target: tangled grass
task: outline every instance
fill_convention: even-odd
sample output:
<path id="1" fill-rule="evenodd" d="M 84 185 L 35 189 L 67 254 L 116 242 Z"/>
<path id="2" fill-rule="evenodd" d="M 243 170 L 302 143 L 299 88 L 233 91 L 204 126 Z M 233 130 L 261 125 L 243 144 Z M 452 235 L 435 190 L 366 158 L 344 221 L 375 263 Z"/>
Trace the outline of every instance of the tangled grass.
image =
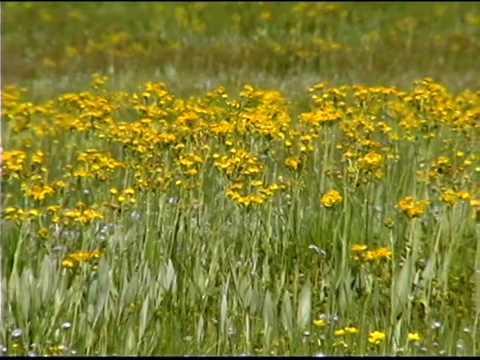
<path id="1" fill-rule="evenodd" d="M 60 85 L 39 94 L 39 80 L 48 81 L 24 60 L 24 73 L 10 74 L 12 80 L 2 88 L 2 307 L 1 352 L 9 355 L 108 354 L 133 355 L 186 354 L 360 355 L 437 354 L 475 355 L 479 352 L 480 286 L 480 92 L 421 77 L 406 86 L 397 78 L 388 86 L 312 82 L 304 91 L 290 95 L 299 85 L 260 87 L 253 81 L 234 92 L 234 81 L 186 96 L 187 84 L 173 92 L 166 81 L 145 81 L 139 86 L 120 90 L 118 72 L 101 71 L 92 75 L 89 84 L 72 91 Z M 295 61 L 276 56 L 264 62 L 242 63 L 246 72 L 291 63 L 312 72 L 318 64 L 297 59 L 315 57 L 319 49 L 304 50 L 305 39 L 293 41 L 300 34 L 329 32 L 340 17 L 342 34 L 352 33 L 351 25 L 364 23 L 352 4 L 290 4 L 292 14 L 308 21 L 279 47 L 298 45 Z M 49 49 L 32 46 L 35 55 L 50 51 L 50 56 L 67 45 L 76 63 L 107 70 L 110 65 L 99 53 L 109 51 L 127 67 L 134 61 L 125 55 L 136 49 L 132 31 L 118 41 L 101 33 L 103 48 L 95 37 L 82 48 L 67 26 L 64 34 L 55 36 Z M 167 15 L 161 29 L 182 28 L 187 40 L 170 51 L 192 50 L 193 39 L 218 39 L 220 25 L 210 18 L 226 4 L 176 4 L 153 4 L 156 11 L 174 11 L 176 26 Z M 257 40 L 272 43 L 285 27 L 288 16 L 275 13 L 270 4 L 237 4 L 237 36 L 252 36 L 251 31 L 265 31 Z M 83 8 L 66 2 L 67 17 L 87 24 L 89 14 L 102 15 L 107 5 Z M 20 36 L 5 35 L 12 67 L 16 43 L 48 33 L 48 28 L 36 35 L 18 29 Z M 79 74 L 74 65 L 51 60 L 49 82 L 64 71 Z M 308 40 L 332 52 L 353 48 L 333 39 L 321 41 L 314 37 Z M 49 23 L 65 22 L 52 4 L 46 4 L 40 20 Z M 11 15 L 6 22 L 39 5 L 7 3 Z M 463 50 L 466 59 L 477 42 L 473 29 Z M 407 30 L 422 23 L 414 17 L 397 21 Z M 440 14 L 444 6 L 457 10 L 471 5 L 433 4 Z M 467 31 L 479 21 L 471 11 L 465 21 Z M 176 69 L 208 66 L 187 64 L 177 56 Z M 150 54 L 159 52 L 142 27 Z M 254 15 L 256 27 L 240 26 Z M 191 18 L 190 7 L 206 18 Z M 141 3 L 132 13 L 152 9 Z M 124 15 L 126 4 L 111 5 Z M 387 44 L 387 34 L 376 43 Z"/>

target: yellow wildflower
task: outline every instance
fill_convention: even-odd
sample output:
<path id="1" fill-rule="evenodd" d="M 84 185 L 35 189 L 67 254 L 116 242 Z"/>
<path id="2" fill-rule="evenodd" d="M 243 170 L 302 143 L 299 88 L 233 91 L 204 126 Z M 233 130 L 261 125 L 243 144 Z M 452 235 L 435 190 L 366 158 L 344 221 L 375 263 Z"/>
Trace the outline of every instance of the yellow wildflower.
<path id="1" fill-rule="evenodd" d="M 359 251 L 357 252 L 363 251 L 367 249 L 367 245 L 363 244 L 356 244 L 351 247 L 351 251 Z"/>
<path id="2" fill-rule="evenodd" d="M 45 239 L 48 237 L 49 231 L 47 228 L 43 227 L 44 228 L 40 228 L 37 232 L 37 234 L 40 238 Z"/>
<path id="3" fill-rule="evenodd" d="M 395 220 L 391 217 L 385 217 L 383 221 L 384 225 L 385 226 L 390 229 L 394 226 Z"/>
<path id="4" fill-rule="evenodd" d="M 285 165 L 291 169 L 294 170 L 298 170 L 301 164 L 302 163 L 300 158 L 298 157 L 290 157 L 285 160 Z"/>
<path id="5" fill-rule="evenodd" d="M 37 209 L 30 209 L 29 211 L 28 209 L 28 214 L 32 216 L 38 216 L 36 217 L 40 216 L 40 211 Z"/>
<path id="6" fill-rule="evenodd" d="M 71 258 L 79 262 L 89 260 L 90 258 L 90 253 L 88 252 L 82 251 L 78 251 L 80 252 L 76 252 L 69 255 L 70 257 Z"/>
<path id="7" fill-rule="evenodd" d="M 63 258 L 61 265 L 66 268 L 73 268 L 77 265 L 77 261 L 76 261 L 73 259 L 68 257 L 64 259 Z"/>
<path id="8" fill-rule="evenodd" d="M 390 259 L 392 254 L 392 252 L 390 249 L 383 247 L 381 248 L 379 248 L 373 251 L 374 257 L 374 258 L 381 259 L 381 258 Z"/>
<path id="9" fill-rule="evenodd" d="M 313 322 L 315 326 L 322 327 L 324 327 L 328 325 L 327 321 L 323 319 L 318 319 Z"/>
<path id="10" fill-rule="evenodd" d="M 480 198 L 478 199 L 471 199 L 469 203 L 471 207 L 480 207 Z"/>
<path id="11" fill-rule="evenodd" d="M 419 341 L 421 338 L 419 334 L 417 333 L 419 332 L 414 332 L 416 333 L 409 333 L 408 336 L 407 335 L 409 341 Z"/>
<path id="12" fill-rule="evenodd" d="M 375 168 L 379 167 L 382 163 L 383 159 L 382 155 L 374 152 L 369 152 L 363 157 L 362 162 L 369 168 Z"/>
<path id="13" fill-rule="evenodd" d="M 381 343 L 385 340 L 386 336 L 387 335 L 383 332 L 379 331 L 374 331 L 369 334 L 368 341 L 369 342 L 373 344 L 377 345 Z"/>
<path id="14" fill-rule="evenodd" d="M 135 194 L 135 190 L 133 188 L 129 187 L 130 188 L 125 189 L 124 194 L 129 195 L 133 195 Z"/>
<path id="15" fill-rule="evenodd" d="M 469 199 L 471 195 L 470 194 L 468 191 L 462 191 L 464 190 L 457 192 L 458 197 L 463 200 L 465 200 Z"/>
<path id="16" fill-rule="evenodd" d="M 343 199 L 341 195 L 338 191 L 334 190 L 331 190 L 325 194 L 321 197 L 320 202 L 324 207 L 330 208 L 332 207 L 338 203 L 340 203 Z"/>
<path id="17" fill-rule="evenodd" d="M 442 193 L 440 197 L 440 200 L 448 204 L 452 205 L 457 201 L 459 197 L 457 193 L 453 190 L 452 189 L 448 189 Z"/>
<path id="18" fill-rule="evenodd" d="M 426 210 L 426 207 L 429 202 L 425 200 L 417 201 L 419 202 L 414 202 L 414 201 L 413 197 L 409 196 L 401 200 L 398 204 L 398 205 L 404 212 L 407 217 L 411 219 L 414 218 L 418 217 L 423 214 Z"/>
<path id="19" fill-rule="evenodd" d="M 358 329 L 352 326 L 348 326 L 350 327 L 345 327 L 345 332 L 349 334 L 355 334 L 359 332 Z"/>

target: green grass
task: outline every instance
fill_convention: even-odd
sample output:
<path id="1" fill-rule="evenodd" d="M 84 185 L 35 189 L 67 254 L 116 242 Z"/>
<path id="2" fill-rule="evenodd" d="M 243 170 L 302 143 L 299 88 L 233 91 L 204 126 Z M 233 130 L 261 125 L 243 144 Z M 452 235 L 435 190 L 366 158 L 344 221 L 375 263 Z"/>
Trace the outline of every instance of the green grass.
<path id="1" fill-rule="evenodd" d="M 235 3 L 154 3 L 96 3 L 82 4 L 66 2 L 62 4 L 54 3 L 4 3 L 3 34 L 4 53 L 3 66 L 3 83 L 18 82 L 26 85 L 39 96 L 49 97 L 59 91 L 78 89 L 90 73 L 100 71 L 112 76 L 114 88 L 130 89 L 146 81 L 165 81 L 182 94 L 198 93 L 219 84 L 238 89 L 246 83 L 256 83 L 295 93 L 316 82 L 327 80 L 337 84 L 354 83 L 408 86 L 415 79 L 429 76 L 455 89 L 478 87 L 476 54 L 479 50 L 478 3 L 362 3 L 306 3 L 303 10 L 298 3 L 239 4 Z M 269 20 L 259 18 L 263 10 L 272 13 Z M 67 56 L 69 46 L 78 56 Z"/>
<path id="2" fill-rule="evenodd" d="M 2 145 L 9 158 L 2 163 L 2 324 L 0 340 L 4 353 L 153 355 L 176 354 L 355 354 L 440 354 L 473 355 L 479 353 L 480 285 L 480 224 L 471 218 L 472 207 L 464 199 L 449 207 L 438 199 L 446 189 L 467 190 L 471 198 L 480 199 L 478 108 L 479 85 L 480 11 L 479 3 L 245 3 L 9 3 L 2 6 Z M 283 182 L 291 182 L 261 205 L 244 207 L 224 194 L 228 188 L 241 181 L 261 180 L 264 186 Z M 214 154 L 236 158 L 231 148 L 242 149 L 258 158 L 244 165 L 251 170 L 260 162 L 265 169 L 257 175 L 230 175 L 215 164 Z M 119 167 L 102 154 L 99 158 L 112 166 L 105 179 L 68 175 L 86 165 L 92 175 L 94 160 L 78 160 L 79 153 L 95 148 L 128 165 Z M 88 208 L 99 205 L 106 218 L 80 223 L 56 221 L 48 206 L 59 205 L 61 211 L 75 208 L 79 200 Z M 356 154 L 381 153 L 383 177 L 376 178 L 353 160 L 344 160 L 347 150 Z M 352 245 L 391 249 L 391 260 L 359 261 L 352 259 Z M 409 220 L 396 205 L 405 196 L 431 201 L 424 215 Z M 340 110 L 342 119 L 319 127 L 300 120 L 299 115 L 326 109 Z M 250 131 L 213 136 L 210 124 L 225 122 L 238 125 L 242 115 L 252 120 Z M 66 268 L 61 263 L 70 253 L 103 249 L 106 255 Z M 105 204 L 119 197 L 109 192 L 113 186 L 121 191 L 133 186 L 136 203 L 104 209 Z M 36 186 L 61 180 L 67 183 L 41 201 L 24 194 Z M 306 88 L 325 81 L 335 88 L 316 106 Z M 318 199 L 332 188 L 341 191 L 344 200 L 330 209 L 321 206 Z M 427 182 L 419 179 L 418 171 L 434 170 L 439 156 L 448 156 L 450 163 Z M 247 85 L 280 91 L 282 98 L 269 91 L 255 99 L 238 93 Z M 26 157 L 16 179 L 12 150 L 24 151 Z M 428 76 L 446 87 L 431 86 L 428 91 L 412 82 Z M 103 88 L 90 87 L 92 72 L 110 77 Z M 290 170 L 284 162 L 295 154 L 303 159 L 300 171 Z M 385 331 L 386 339 L 377 346 L 368 341 L 370 332 Z M 13 218 L 8 208 L 40 211 L 28 217 Z M 272 118 L 281 135 L 260 133 Z M 376 95 L 379 86 L 398 86 L 393 95 Z M 26 94 L 12 100 L 9 85 L 26 89 Z M 146 82 L 164 82 L 168 91 L 144 88 Z M 196 166 L 179 163 L 194 153 L 202 159 Z M 228 99 L 206 93 L 225 85 Z M 157 140 L 160 135 L 175 134 L 175 142 L 166 145 Z M 337 335 L 333 332 L 352 325 L 360 333 Z M 398 139 L 381 130 L 381 121 L 392 128 Z M 363 101 L 357 84 L 366 85 L 368 97 Z M 43 150 L 45 158 L 34 164 L 35 150 Z M 407 334 L 419 332 L 420 341 L 407 341 Z M 402 90 L 422 100 L 406 100 Z M 302 143 L 313 147 L 313 152 L 299 150 Z M 386 216 L 395 220 L 392 228 L 384 224 Z M 353 111 L 351 117 L 341 103 L 343 99 Z M 278 123 L 286 117 L 293 121 L 283 127 Z M 364 145 L 366 139 L 377 141 L 381 145 Z M 317 319 L 325 319 L 326 326 L 313 325 Z M 71 93 L 71 103 L 61 96 Z M 166 178 L 152 186 L 157 176 Z M 186 175 L 194 167 L 199 173 Z"/>

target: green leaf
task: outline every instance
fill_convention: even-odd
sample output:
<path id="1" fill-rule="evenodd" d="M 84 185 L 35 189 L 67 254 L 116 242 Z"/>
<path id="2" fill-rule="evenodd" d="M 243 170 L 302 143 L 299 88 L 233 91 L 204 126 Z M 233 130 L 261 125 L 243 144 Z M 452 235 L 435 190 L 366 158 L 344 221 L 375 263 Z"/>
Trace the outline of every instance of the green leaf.
<path id="1" fill-rule="evenodd" d="M 145 332 L 149 316 L 150 305 L 149 307 L 150 299 L 147 293 L 142 305 L 140 313 L 139 330 L 138 337 L 139 341 L 141 341 Z"/>
<path id="2" fill-rule="evenodd" d="M 263 320 L 265 325 L 268 326 L 272 327 L 274 326 L 275 316 L 274 304 L 273 303 L 270 291 L 267 290 L 265 294 L 263 306 Z"/>
<path id="3" fill-rule="evenodd" d="M 226 291 L 222 296 L 220 308 L 220 321 L 219 325 L 222 333 L 226 333 L 227 325 L 228 305 L 227 300 L 227 296 Z"/>
<path id="4" fill-rule="evenodd" d="M 165 268 L 164 277 L 165 280 L 164 287 L 166 290 L 170 290 L 173 292 L 177 291 L 176 290 L 176 273 L 172 262 L 170 258 Z"/>
<path id="5" fill-rule="evenodd" d="M 199 347 L 202 343 L 204 338 L 204 326 L 205 320 L 204 322 L 204 317 L 201 315 L 198 322 L 197 327 L 197 343 Z"/>
<path id="6" fill-rule="evenodd" d="M 30 287 L 31 279 L 33 276 L 31 269 L 28 268 L 22 273 L 20 282 L 19 282 L 21 290 L 18 292 L 16 298 L 17 302 L 20 306 L 22 316 L 24 321 L 28 321 L 29 319 L 30 308 L 31 294 Z"/>
<path id="7" fill-rule="evenodd" d="M 38 282 L 39 280 L 39 292 L 41 303 L 46 304 L 48 301 L 48 299 L 51 295 L 54 290 L 55 292 L 55 287 L 58 283 L 54 280 L 56 277 L 54 269 L 54 265 L 52 260 L 47 254 L 43 260 L 40 270 L 39 277 Z M 57 291 L 60 289 L 56 289 Z"/>
<path id="8" fill-rule="evenodd" d="M 403 312 L 408 300 L 411 284 L 412 271 L 411 256 L 405 260 L 403 267 L 397 277 L 395 284 L 394 299 L 394 309 L 391 310 L 394 312 L 395 317 L 397 317 Z"/>
<path id="9" fill-rule="evenodd" d="M 310 323 L 311 307 L 311 286 L 309 282 L 308 282 L 303 285 L 299 298 L 298 302 L 297 321 L 298 326 L 302 329 L 306 327 Z"/>
<path id="10" fill-rule="evenodd" d="M 293 331 L 293 310 L 292 306 L 290 293 L 287 291 L 285 291 L 283 296 L 281 312 L 281 319 L 284 329 L 290 333 Z"/>
<path id="11" fill-rule="evenodd" d="M 108 261 L 104 258 L 102 258 L 99 263 L 98 274 L 97 292 L 96 297 L 96 306 L 95 310 L 96 314 L 96 322 L 104 309 L 108 300 L 110 283 L 109 268 Z"/>

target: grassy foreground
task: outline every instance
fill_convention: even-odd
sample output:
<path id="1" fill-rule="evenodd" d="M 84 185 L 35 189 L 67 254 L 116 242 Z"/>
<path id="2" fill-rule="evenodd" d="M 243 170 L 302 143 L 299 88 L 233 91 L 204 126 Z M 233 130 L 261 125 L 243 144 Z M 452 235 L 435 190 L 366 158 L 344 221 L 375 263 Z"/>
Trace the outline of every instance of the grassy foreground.
<path id="1" fill-rule="evenodd" d="M 193 354 L 330 355 L 400 354 L 473 355 L 479 353 L 480 287 L 480 99 L 477 57 L 480 50 L 480 5 L 473 3 L 114 3 L 5 3 L 2 8 L 2 183 L 1 308 L 0 351 L 5 354 L 108 354 L 131 355 Z"/>

